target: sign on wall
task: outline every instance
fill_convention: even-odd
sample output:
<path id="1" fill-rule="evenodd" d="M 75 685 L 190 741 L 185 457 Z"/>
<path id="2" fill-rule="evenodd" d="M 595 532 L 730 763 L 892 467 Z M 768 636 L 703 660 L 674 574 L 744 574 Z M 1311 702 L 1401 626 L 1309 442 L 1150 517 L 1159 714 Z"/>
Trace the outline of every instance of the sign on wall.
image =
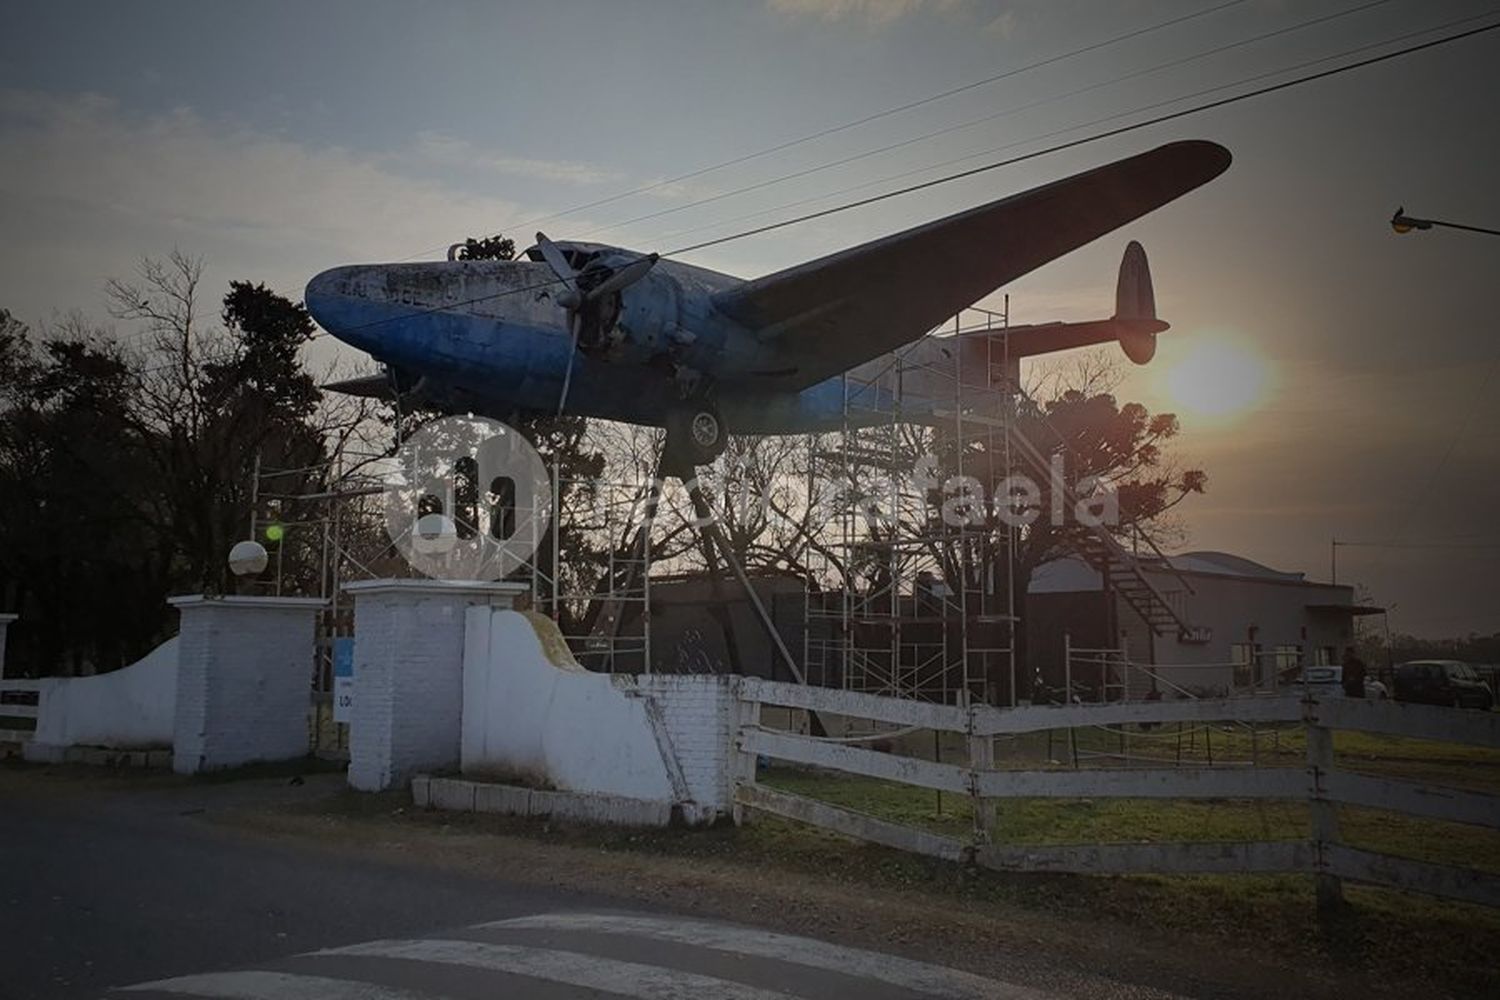
<path id="1" fill-rule="evenodd" d="M 354 655 L 354 637 L 345 636 L 333 638 L 333 720 L 337 723 L 347 723 L 351 722 L 354 693 L 354 676 L 353 671 Z"/>

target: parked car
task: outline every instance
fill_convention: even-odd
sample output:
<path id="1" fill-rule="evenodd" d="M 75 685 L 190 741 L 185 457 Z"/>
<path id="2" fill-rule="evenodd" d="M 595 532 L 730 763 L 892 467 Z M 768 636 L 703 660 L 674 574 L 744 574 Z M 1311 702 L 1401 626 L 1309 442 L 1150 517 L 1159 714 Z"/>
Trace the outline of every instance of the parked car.
<path id="1" fill-rule="evenodd" d="M 1303 677 L 1294 679 L 1292 683 L 1299 686 L 1305 683 L 1314 693 L 1324 696 L 1343 695 L 1342 674 L 1342 666 L 1332 665 L 1330 666 L 1318 666 L 1307 668 Z M 1384 699 L 1389 697 L 1389 691 L 1382 682 L 1367 677 L 1365 683 L 1365 695 L 1370 698 Z"/>
<path id="2" fill-rule="evenodd" d="M 1394 681 L 1394 695 L 1397 701 L 1488 710 L 1494 706 L 1494 694 L 1468 663 L 1454 660 L 1418 660 L 1402 663 L 1396 667 Z"/>

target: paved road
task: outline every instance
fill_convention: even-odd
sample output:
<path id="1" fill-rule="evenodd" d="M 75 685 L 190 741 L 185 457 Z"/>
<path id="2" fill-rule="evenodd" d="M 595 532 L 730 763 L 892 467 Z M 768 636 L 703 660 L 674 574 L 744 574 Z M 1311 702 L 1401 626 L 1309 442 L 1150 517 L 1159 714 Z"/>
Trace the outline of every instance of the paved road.
<path id="1" fill-rule="evenodd" d="M 243 804 L 249 798 L 323 794 L 314 782 L 299 791 L 280 781 L 146 791 L 137 787 L 104 794 L 16 795 L 7 789 L 0 824 L 0 998 L 167 997 L 404 1000 L 438 997 L 473 998 L 681 997 L 768 1000 L 773 997 L 1037 997 L 1041 994 L 939 967 L 802 938 L 660 912 L 621 912 L 616 901 L 553 889 L 468 878 L 417 865 L 391 864 L 270 839 L 246 837 L 201 820 L 203 812 Z"/>

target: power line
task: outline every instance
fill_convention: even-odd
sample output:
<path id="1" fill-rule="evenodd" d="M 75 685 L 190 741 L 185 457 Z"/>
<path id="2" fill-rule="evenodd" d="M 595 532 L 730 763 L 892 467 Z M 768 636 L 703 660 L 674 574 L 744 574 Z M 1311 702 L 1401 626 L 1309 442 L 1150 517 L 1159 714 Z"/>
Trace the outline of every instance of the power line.
<path id="1" fill-rule="evenodd" d="M 665 208 L 593 230 L 583 238 L 588 238 L 633 224 L 673 214 L 786 182 L 956 132 L 1134 79 L 1156 73 L 1358 13 L 1386 4 L 1391 0 L 1370 0 L 1363 4 L 1276 29 L 1251 37 L 1217 46 L 1198 53 L 1162 63 L 1064 93 L 1045 98 L 975 119 L 941 128 L 910 138 L 682 204 Z"/>
<path id="2" fill-rule="evenodd" d="M 1190 116 L 1408 55 L 1500 28 L 1497 22 L 1391 52 L 1185 109 L 1051 146 L 1034 152 L 974 168 L 864 199 L 670 251 L 662 256 L 674 256 L 780 229 L 937 186 L 1038 157 L 1100 141 L 1140 129 Z"/>
<path id="3" fill-rule="evenodd" d="M 760 217 L 782 210 L 822 201 L 830 198 L 990 155 L 1030 143 L 1054 137 L 1202 96 L 1324 63 L 1471 22 L 1494 15 L 1489 12 L 1453 20 L 1292 65 L 1271 70 L 1223 84 L 1138 107 L 981 151 L 941 161 L 752 212 L 734 218 L 667 232 L 651 239 L 656 241 L 674 238 Z"/>
<path id="4" fill-rule="evenodd" d="M 674 250 L 658 255 L 666 258 L 776 230 L 920 191 L 1056 152 L 1079 147 L 1141 129 L 1305 84 L 1455 42 L 1500 28 L 1500 21 L 1351 63 L 1295 78 L 1247 92 L 1057 144 L 1019 156 L 983 165 L 903 188 Z M 417 309 L 410 312 L 341 328 L 340 332 L 347 333 L 533 291 L 563 284 L 563 279 L 554 277 L 532 284 L 442 305 Z"/>
<path id="5" fill-rule="evenodd" d="M 884 118 L 923 106 L 1009 78 L 1130 40 L 1243 4 L 1247 0 L 1227 0 L 1214 6 L 1175 17 L 1026 65 L 852 120 L 682 174 L 566 209 L 514 223 L 511 228 L 521 230 L 536 224 L 646 193 L 785 150 Z M 424 255 L 437 247 L 427 249 L 405 260 Z"/>

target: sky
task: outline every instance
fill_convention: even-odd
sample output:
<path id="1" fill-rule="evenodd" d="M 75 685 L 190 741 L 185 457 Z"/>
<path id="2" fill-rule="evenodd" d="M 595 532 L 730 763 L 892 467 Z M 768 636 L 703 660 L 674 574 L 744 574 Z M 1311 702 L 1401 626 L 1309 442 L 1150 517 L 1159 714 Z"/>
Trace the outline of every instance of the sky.
<path id="1" fill-rule="evenodd" d="M 754 0 L 710 4 L 658 0 L 534 3 L 6 3 L 0 53 L 0 307 L 39 327 L 75 309 L 106 324 L 103 283 L 175 248 L 206 260 L 209 289 L 250 278 L 297 298 L 311 274 L 342 263 L 436 257 L 453 241 L 504 231 L 524 245 L 535 230 L 662 252 L 1498 20 L 1500 5 L 1472 0 L 1109 0 Z M 1161 316 L 1173 323 L 1151 365 L 1129 370 L 1117 394 L 1182 418 L 1175 453 L 1209 473 L 1209 491 L 1182 506 L 1187 549 L 1221 549 L 1326 581 L 1337 548 L 1337 578 L 1388 609 L 1391 629 L 1436 637 L 1500 631 L 1500 340 L 1489 283 L 1500 276 L 1500 238 L 1440 229 L 1398 237 L 1387 223 L 1393 211 L 1499 229 L 1500 30 L 819 220 L 688 254 L 684 260 L 750 278 L 1180 138 L 1212 139 L 1233 151 L 1234 167 L 1210 185 L 1006 287 L 1015 323 L 1108 316 L 1119 255 L 1130 238 L 1148 249 Z M 314 364 L 360 368 L 360 356 L 324 337 L 310 349 Z M 1004 73 L 1004 78 L 851 127 L 840 126 Z M 674 179 L 743 156 L 734 166 Z M 753 155 L 825 130 L 821 138 Z"/>

